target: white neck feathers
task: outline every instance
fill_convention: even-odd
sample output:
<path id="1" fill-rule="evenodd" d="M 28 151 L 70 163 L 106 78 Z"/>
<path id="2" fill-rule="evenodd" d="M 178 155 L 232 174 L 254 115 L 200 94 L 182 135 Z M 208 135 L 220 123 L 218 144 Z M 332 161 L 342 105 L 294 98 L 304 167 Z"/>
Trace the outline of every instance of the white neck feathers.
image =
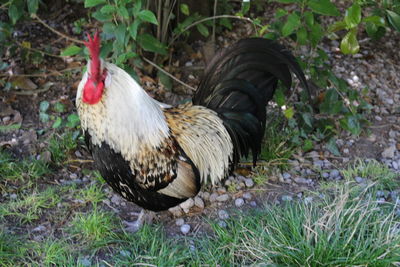
<path id="1" fill-rule="evenodd" d="M 107 69 L 107 77 L 105 81 L 105 89 L 101 100 L 98 104 L 90 105 L 82 102 L 82 98 L 83 88 L 88 77 L 86 72 L 78 88 L 77 97 L 76 102 L 83 129 L 88 132 L 92 137 L 92 142 L 100 146 L 102 142 L 107 142 L 116 152 L 120 152 L 128 160 L 132 159 L 143 145 L 149 146 L 154 148 L 160 145 L 163 140 L 169 136 L 169 129 L 162 110 L 159 103 L 151 98 L 129 74 L 115 65 L 110 63 L 103 62 L 103 67 Z"/>

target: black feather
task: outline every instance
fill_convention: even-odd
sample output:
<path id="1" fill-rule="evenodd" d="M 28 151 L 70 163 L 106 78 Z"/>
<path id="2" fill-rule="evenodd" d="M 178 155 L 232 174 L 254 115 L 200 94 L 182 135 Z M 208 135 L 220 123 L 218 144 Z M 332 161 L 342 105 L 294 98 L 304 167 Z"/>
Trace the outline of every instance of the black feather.
<path id="1" fill-rule="evenodd" d="M 237 163 L 241 156 L 247 156 L 251 149 L 252 151 L 254 164 L 260 151 L 262 138 L 265 130 L 266 110 L 266 104 L 272 99 L 279 79 L 289 89 L 292 83 L 291 71 L 295 74 L 308 92 L 308 86 L 302 71 L 294 56 L 283 46 L 273 41 L 259 38 L 251 38 L 241 40 L 227 49 L 221 51 L 215 56 L 206 69 L 204 76 L 193 98 L 193 104 L 201 105 L 216 111 L 222 119 L 232 139 L 234 146 L 234 155 L 233 164 Z"/>

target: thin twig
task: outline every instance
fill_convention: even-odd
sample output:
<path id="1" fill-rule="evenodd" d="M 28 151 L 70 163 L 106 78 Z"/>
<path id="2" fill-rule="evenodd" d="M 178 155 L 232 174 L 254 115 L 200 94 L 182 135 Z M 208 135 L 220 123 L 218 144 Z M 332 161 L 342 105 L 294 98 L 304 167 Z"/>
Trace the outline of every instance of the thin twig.
<path id="1" fill-rule="evenodd" d="M 37 20 L 39 22 L 44 26 L 54 33 L 58 35 L 63 37 L 63 38 L 67 39 L 76 43 L 83 44 L 85 43 L 82 41 L 69 36 L 56 30 L 52 27 L 46 23 L 36 15 L 34 14 L 33 13 L 33 18 Z"/>
<path id="2" fill-rule="evenodd" d="M 216 27 L 216 23 L 215 19 L 217 11 L 217 6 L 218 0 L 214 0 L 214 8 L 213 15 L 214 19 L 213 21 L 212 36 L 212 43 L 215 44 L 215 37 Z"/>
<path id="3" fill-rule="evenodd" d="M 143 57 L 143 60 L 165 74 L 166 75 L 177 82 L 193 91 L 197 90 L 193 87 L 187 84 L 175 77 L 173 75 L 166 71 L 150 60 L 146 58 Z"/>
<path id="4" fill-rule="evenodd" d="M 16 75 L 8 74 L 0 74 L 0 77 L 40 77 L 57 76 L 61 76 L 63 71 L 64 72 L 65 72 L 73 70 L 81 69 L 81 67 L 75 67 L 71 68 L 67 68 L 59 71 L 53 71 L 49 73 L 33 74 L 14 74 Z"/>
<path id="5" fill-rule="evenodd" d="M 16 44 L 22 48 L 33 51 L 41 53 L 48 56 L 59 58 L 64 58 L 64 57 L 57 55 L 45 52 L 39 49 L 28 47 L 25 46 L 21 43 L 17 41 L 15 41 Z"/>
<path id="6" fill-rule="evenodd" d="M 12 2 L 10 1 L 8 2 L 7 2 L 1 5 L 0 8 L 1 9 L 5 8 L 7 6 Z"/>

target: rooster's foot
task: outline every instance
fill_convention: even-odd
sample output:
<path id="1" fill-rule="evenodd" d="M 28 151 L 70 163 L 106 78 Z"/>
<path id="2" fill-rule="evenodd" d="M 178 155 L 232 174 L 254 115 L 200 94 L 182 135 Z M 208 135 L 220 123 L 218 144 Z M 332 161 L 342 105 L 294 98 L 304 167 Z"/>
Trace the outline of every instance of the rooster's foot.
<path id="1" fill-rule="evenodd" d="M 138 216 L 137 220 L 132 222 L 124 221 L 123 222 L 127 227 L 126 226 L 125 231 L 133 233 L 137 232 L 143 225 L 145 223 L 151 224 L 155 214 L 151 211 L 146 211 L 143 208 Z"/>

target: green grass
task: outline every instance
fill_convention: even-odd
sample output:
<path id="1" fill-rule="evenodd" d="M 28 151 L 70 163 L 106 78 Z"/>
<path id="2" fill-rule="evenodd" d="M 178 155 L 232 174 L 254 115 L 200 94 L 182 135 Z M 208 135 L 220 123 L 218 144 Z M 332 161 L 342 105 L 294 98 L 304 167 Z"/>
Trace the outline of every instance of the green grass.
<path id="1" fill-rule="evenodd" d="M 18 221 L 22 223 L 29 223 L 33 221 L 38 219 L 45 211 L 45 209 L 53 208 L 59 203 L 61 199 L 54 188 L 49 187 L 45 191 L 39 192 L 38 189 L 34 189 L 33 192 L 23 195 L 22 194 L 17 196 L 17 199 L 8 201 L 8 202 L 0 206 L 0 221 L 6 219 L 6 217 L 10 217 L 17 218 Z"/>
<path id="2" fill-rule="evenodd" d="M 68 156 L 68 152 L 76 148 L 77 146 L 77 141 L 78 140 L 74 139 L 73 132 L 69 131 L 66 132 L 60 135 L 56 134 L 50 139 L 48 149 L 52 155 L 52 159 L 55 164 L 60 164 L 64 162 L 67 158 Z"/>
<path id="3" fill-rule="evenodd" d="M 128 266 L 135 265 L 158 266 L 200 266 L 204 265 L 237 266 L 247 265 L 278 266 L 394 266 L 400 262 L 400 216 L 396 215 L 400 207 L 392 203 L 378 203 L 376 195 L 377 190 L 399 188 L 397 175 L 381 164 L 373 161 L 366 163 L 360 160 L 341 172 L 345 178 L 345 182 L 321 182 L 318 192 L 305 193 L 316 196 L 310 204 L 294 201 L 279 205 L 267 204 L 263 207 L 241 211 L 232 211 L 227 228 L 222 228 L 215 222 L 204 219 L 204 223 L 211 224 L 212 231 L 207 234 L 198 233 L 187 236 L 167 236 L 163 223 L 152 225 L 145 225 L 139 232 L 132 234 L 124 231 L 119 214 L 107 211 L 108 207 L 101 202 L 106 199 L 103 182 L 93 171 L 84 171 L 97 182 L 92 184 L 57 185 L 41 183 L 43 179 L 31 179 L 32 167 L 26 168 L 37 162 L 26 160 L 18 161 L 6 154 L 0 153 L 3 177 L 2 181 L 5 186 L 17 180 L 19 185 L 29 180 L 32 185 L 16 192 L 18 198 L 12 199 L 5 197 L 0 205 L 0 266 L 82 266 L 82 259 L 88 259 L 92 266 Z M 33 228 L 44 223 L 50 223 L 51 230 L 44 233 L 31 232 Z M 354 181 L 355 175 L 368 179 L 366 184 L 359 184 Z M 34 236 L 43 234 L 41 241 L 35 241 Z M 37 178 L 43 177 L 43 172 L 37 172 Z M 319 197 L 320 192 L 324 194 L 324 198 Z M 58 202 L 63 206 L 57 207 Z M 20 174 L 23 178 L 16 178 Z"/>
<path id="4" fill-rule="evenodd" d="M 361 159 L 357 159 L 348 169 L 342 170 L 342 173 L 345 179 L 349 180 L 353 180 L 357 176 L 376 182 L 378 186 L 382 189 L 388 190 L 392 190 L 396 188 L 399 188 L 400 184 L 400 180 L 399 179 L 400 175 L 393 172 L 386 166 L 374 160 L 367 162 Z"/>

